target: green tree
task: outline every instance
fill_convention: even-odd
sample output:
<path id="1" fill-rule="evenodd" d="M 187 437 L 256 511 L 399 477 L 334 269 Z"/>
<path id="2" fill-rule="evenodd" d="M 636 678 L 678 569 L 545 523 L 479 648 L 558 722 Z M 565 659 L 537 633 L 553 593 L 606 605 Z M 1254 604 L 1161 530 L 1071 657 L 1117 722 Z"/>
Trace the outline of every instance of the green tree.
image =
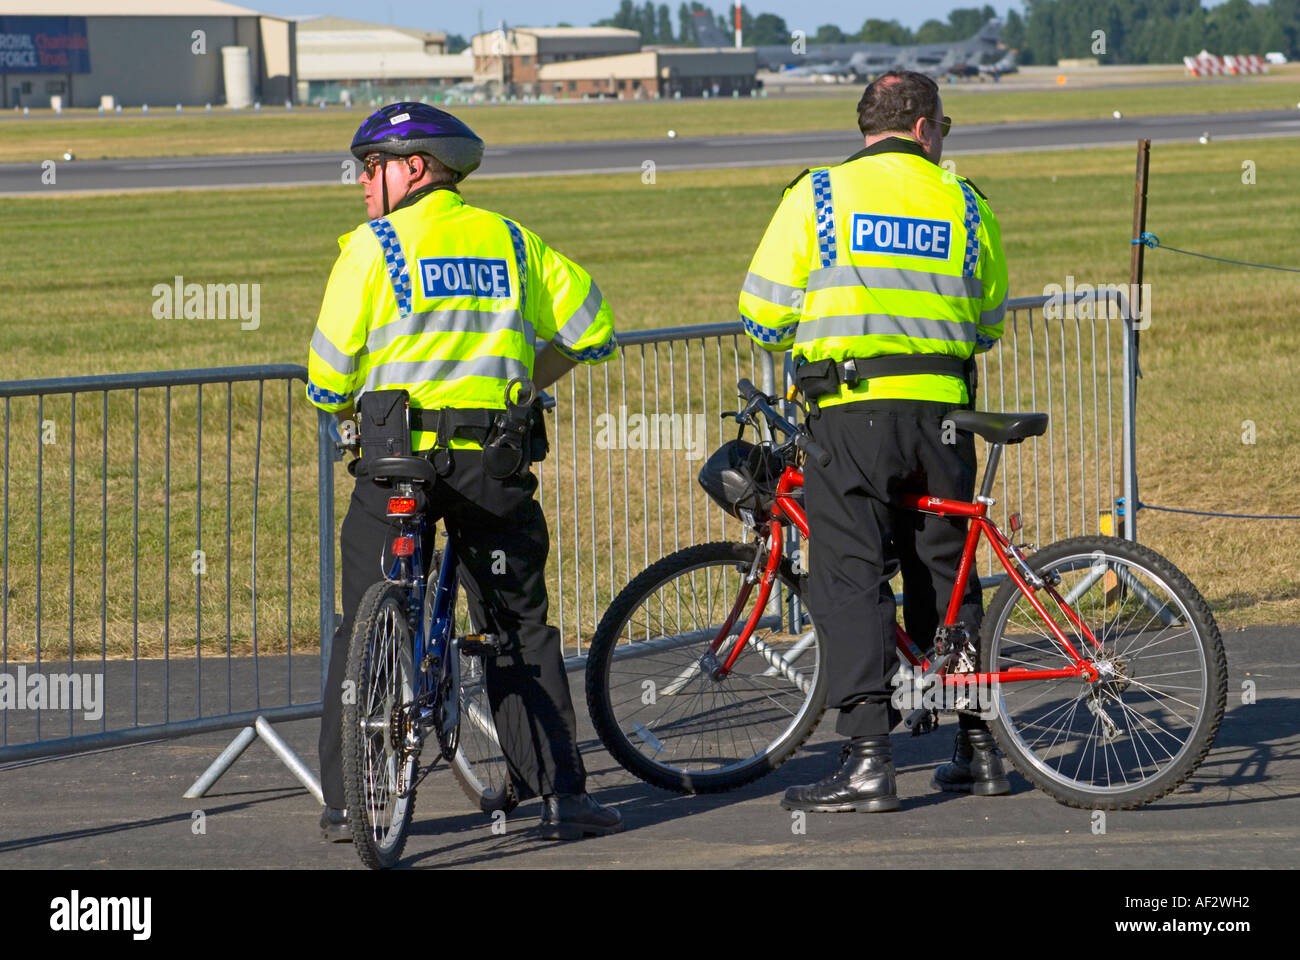
<path id="1" fill-rule="evenodd" d="M 675 42 L 672 25 L 671 13 L 667 4 L 660 3 L 657 12 L 657 43 L 669 46 Z"/>
<path id="2" fill-rule="evenodd" d="M 686 2 L 682 2 L 679 7 L 678 14 L 680 28 L 679 41 L 683 46 L 697 46 L 698 42 L 693 19 L 689 6 Z"/>
<path id="3" fill-rule="evenodd" d="M 838 26 L 831 24 L 824 24 L 818 28 L 811 42 L 820 44 L 837 43 L 842 43 L 847 42 L 848 38 Z"/>
<path id="4" fill-rule="evenodd" d="M 876 43 L 889 43 L 897 45 L 906 45 L 914 42 L 914 37 L 911 30 L 901 25 L 895 20 L 886 21 L 873 18 L 865 21 L 856 38 L 859 42 Z"/>
<path id="5" fill-rule="evenodd" d="M 773 14 L 763 13 L 755 17 L 752 27 L 746 29 L 743 38 L 746 46 L 773 45 L 789 44 L 790 40 L 790 33 L 783 18 Z"/>
<path id="6" fill-rule="evenodd" d="M 915 42 L 919 44 L 925 44 L 949 42 L 954 39 L 950 27 L 938 20 L 932 19 L 923 23 L 916 32 Z"/>
<path id="7" fill-rule="evenodd" d="M 1023 53 L 1024 42 L 1025 38 L 1024 31 L 1024 21 L 1014 8 L 1008 12 L 1001 35 L 1001 41 L 1006 47 Z"/>
<path id="8" fill-rule="evenodd" d="M 446 49 L 449 54 L 457 54 L 463 51 L 469 45 L 465 38 L 458 34 L 448 34 L 446 41 Z"/>

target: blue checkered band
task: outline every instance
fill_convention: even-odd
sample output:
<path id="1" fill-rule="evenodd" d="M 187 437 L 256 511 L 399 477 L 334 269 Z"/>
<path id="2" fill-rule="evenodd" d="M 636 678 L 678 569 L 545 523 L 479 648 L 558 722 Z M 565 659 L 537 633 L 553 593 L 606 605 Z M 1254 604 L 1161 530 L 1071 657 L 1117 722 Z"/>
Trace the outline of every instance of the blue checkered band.
<path id="1" fill-rule="evenodd" d="M 521 231 L 517 224 L 505 218 L 501 218 L 509 231 L 515 256 L 519 283 L 519 293 L 518 308 L 521 314 L 524 312 L 526 299 L 526 283 L 527 255 L 524 239 Z"/>
<path id="2" fill-rule="evenodd" d="M 774 328 L 761 325 L 742 314 L 741 318 L 746 332 L 750 337 L 763 343 L 780 344 L 789 337 L 790 328 L 786 327 L 780 328 Z"/>
<path id="3" fill-rule="evenodd" d="M 975 276 L 978 264 L 979 252 L 979 242 L 978 231 L 980 223 L 980 216 L 977 202 L 973 191 L 966 182 L 958 180 L 965 198 L 965 208 L 964 225 L 967 236 L 963 262 L 962 276 L 969 278 Z"/>
<path id="4" fill-rule="evenodd" d="M 815 217 L 820 255 L 820 266 L 827 269 L 835 263 L 836 253 L 836 242 L 834 216 L 831 194 L 830 172 L 824 169 L 814 172 L 811 176 L 815 208 Z"/>
<path id="5" fill-rule="evenodd" d="M 617 345 L 615 339 L 612 335 L 610 340 L 599 346 L 576 350 L 564 346 L 557 341 L 551 341 L 552 345 L 564 355 L 577 362 L 584 363 L 593 363 L 602 361 L 613 355 Z"/>
<path id="6" fill-rule="evenodd" d="M 989 350 L 996 344 L 996 340 L 977 332 L 976 337 L 976 346 L 977 352 L 981 352 Z"/>
<path id="7" fill-rule="evenodd" d="M 369 225 L 381 244 L 391 285 L 393 290 L 400 317 L 404 319 L 412 313 L 412 288 L 405 258 L 395 231 L 387 219 L 381 218 L 370 221 Z"/>
<path id="8" fill-rule="evenodd" d="M 347 403 L 349 397 L 318 387 L 310 382 L 307 383 L 307 393 L 310 400 L 315 403 L 321 403 L 334 405 Z"/>

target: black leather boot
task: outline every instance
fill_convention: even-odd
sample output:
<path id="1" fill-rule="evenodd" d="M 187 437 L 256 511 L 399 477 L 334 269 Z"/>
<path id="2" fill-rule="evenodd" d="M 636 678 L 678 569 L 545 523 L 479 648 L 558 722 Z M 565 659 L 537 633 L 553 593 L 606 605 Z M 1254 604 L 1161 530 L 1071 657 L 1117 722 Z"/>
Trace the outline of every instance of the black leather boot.
<path id="1" fill-rule="evenodd" d="M 986 730 L 959 730 L 956 736 L 953 761 L 936 768 L 931 785 L 945 792 L 960 792 L 983 796 L 1004 795 L 1010 793 L 1010 786 L 998 751 L 991 733 Z"/>
<path id="2" fill-rule="evenodd" d="M 541 839 L 566 840 L 580 840 L 586 835 L 607 835 L 620 832 L 623 828 L 622 815 L 615 809 L 598 804 L 589 794 L 553 794 L 544 797 L 544 806 L 540 829 Z"/>
<path id="3" fill-rule="evenodd" d="M 327 807 L 321 816 L 320 823 L 323 838 L 332 842 L 352 842 L 352 837 L 346 809 Z"/>
<path id="4" fill-rule="evenodd" d="M 817 812 L 884 812 L 898 810 L 900 805 L 896 792 L 896 782 L 888 734 L 884 735 L 853 738 L 843 747 L 840 769 L 815 784 L 792 787 L 786 791 L 782 803 L 784 809 Z"/>

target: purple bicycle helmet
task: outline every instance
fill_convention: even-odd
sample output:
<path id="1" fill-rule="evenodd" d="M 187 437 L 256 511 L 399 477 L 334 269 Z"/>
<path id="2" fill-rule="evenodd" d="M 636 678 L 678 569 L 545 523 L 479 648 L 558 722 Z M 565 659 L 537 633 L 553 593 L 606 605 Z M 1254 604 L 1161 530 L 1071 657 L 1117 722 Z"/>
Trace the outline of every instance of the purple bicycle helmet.
<path id="1" fill-rule="evenodd" d="M 458 182 L 478 167 L 482 158 L 484 143 L 466 124 L 450 114 L 429 105 L 417 102 L 399 102 L 383 106 L 367 118 L 358 129 L 351 144 L 351 152 L 359 161 L 373 151 L 402 157 L 422 153 L 434 157 L 455 173 Z"/>

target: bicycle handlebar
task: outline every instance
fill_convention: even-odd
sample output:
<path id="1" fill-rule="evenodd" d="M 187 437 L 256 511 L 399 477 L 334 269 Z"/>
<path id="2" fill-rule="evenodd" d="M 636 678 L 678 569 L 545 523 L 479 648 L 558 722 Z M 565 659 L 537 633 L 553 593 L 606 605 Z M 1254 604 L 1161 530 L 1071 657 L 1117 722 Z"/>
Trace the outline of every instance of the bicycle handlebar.
<path id="1" fill-rule="evenodd" d="M 772 426 L 780 430 L 794 440 L 795 444 L 808 455 L 815 458 L 822 467 L 828 466 L 832 457 L 810 437 L 807 432 L 789 421 L 771 406 L 771 399 L 761 392 L 747 379 L 741 379 L 738 384 L 740 395 L 745 399 L 747 404 L 762 413 Z"/>

